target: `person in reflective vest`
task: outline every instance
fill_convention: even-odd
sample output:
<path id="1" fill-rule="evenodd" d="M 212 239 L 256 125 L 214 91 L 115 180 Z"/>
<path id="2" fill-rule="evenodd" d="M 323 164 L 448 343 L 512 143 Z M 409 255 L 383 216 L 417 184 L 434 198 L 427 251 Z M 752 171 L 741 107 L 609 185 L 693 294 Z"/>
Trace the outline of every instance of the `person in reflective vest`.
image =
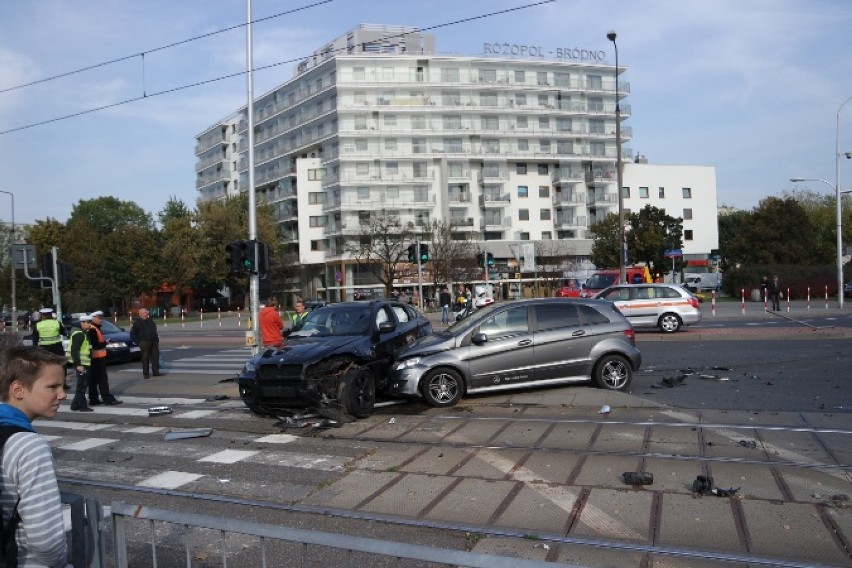
<path id="1" fill-rule="evenodd" d="M 65 330 L 59 321 L 54 318 L 54 311 L 50 308 L 43 308 L 39 311 L 41 318 L 35 326 L 33 334 L 33 344 L 42 347 L 55 354 L 65 357 L 65 353 L 62 343 L 62 336 Z"/>
<path id="2" fill-rule="evenodd" d="M 291 321 L 293 328 L 300 324 L 302 320 L 308 316 L 308 313 L 306 309 L 303 301 L 297 300 L 294 305 L 295 313 L 291 315 Z"/>
<path id="3" fill-rule="evenodd" d="M 123 403 L 110 393 L 106 363 L 108 341 L 103 335 L 100 328 L 103 319 L 103 312 L 97 311 L 91 314 L 92 327 L 88 332 L 88 337 L 91 347 L 91 359 L 89 389 L 89 406 L 104 404 L 109 405 L 117 405 Z"/>
<path id="4" fill-rule="evenodd" d="M 85 315 L 80 317 L 80 328 L 74 328 L 71 334 L 68 356 L 68 361 L 75 371 L 76 377 L 75 394 L 70 406 L 71 411 L 93 412 L 93 410 L 87 403 L 86 396 L 89 380 L 91 361 L 91 345 L 88 338 L 88 332 L 93 326 L 91 316 Z"/>

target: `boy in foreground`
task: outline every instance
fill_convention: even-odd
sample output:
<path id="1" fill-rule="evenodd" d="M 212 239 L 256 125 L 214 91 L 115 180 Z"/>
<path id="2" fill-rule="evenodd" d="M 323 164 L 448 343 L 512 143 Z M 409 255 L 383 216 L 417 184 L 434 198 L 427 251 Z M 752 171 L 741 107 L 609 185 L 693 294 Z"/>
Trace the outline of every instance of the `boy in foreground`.
<path id="1" fill-rule="evenodd" d="M 67 396 L 63 388 L 65 375 L 64 367 L 65 359 L 36 346 L 26 347 L 16 343 L 16 338 L 0 339 L 0 441 L 5 441 L 2 452 L 2 476 L 0 480 L 0 504 L 4 529 L 17 525 L 11 548 L 17 547 L 18 566 L 35 567 L 63 567 L 67 565 L 66 539 L 60 494 L 50 447 L 45 439 L 33 430 L 32 421 L 37 418 L 52 418 L 57 414 L 60 404 Z"/>

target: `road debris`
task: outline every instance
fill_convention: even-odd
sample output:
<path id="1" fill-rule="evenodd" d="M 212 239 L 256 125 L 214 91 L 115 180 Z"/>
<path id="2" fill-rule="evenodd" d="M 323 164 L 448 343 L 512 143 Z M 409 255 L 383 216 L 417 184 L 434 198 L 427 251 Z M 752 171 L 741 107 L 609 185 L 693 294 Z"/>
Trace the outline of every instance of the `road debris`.
<path id="1" fill-rule="evenodd" d="M 739 440 L 739 445 L 745 448 L 751 449 L 755 449 L 757 446 L 757 442 L 753 440 Z"/>
<path id="2" fill-rule="evenodd" d="M 741 489 L 738 488 L 721 489 L 714 486 L 712 477 L 699 475 L 693 483 L 692 488 L 693 493 L 704 495 L 713 495 L 722 497 L 733 496 Z"/>
<path id="3" fill-rule="evenodd" d="M 728 381 L 731 379 L 728 377 L 724 377 L 717 374 L 699 374 L 698 376 L 703 379 L 721 381 Z"/>
<path id="4" fill-rule="evenodd" d="M 148 407 L 148 413 L 149 417 L 168 414 L 172 414 L 174 412 L 170 406 L 156 406 L 154 407 Z"/>
<path id="5" fill-rule="evenodd" d="M 205 437 L 209 436 L 213 433 L 213 428 L 195 428 L 197 429 L 170 430 L 164 434 L 164 441 L 171 441 L 181 439 Z"/>
<path id="6" fill-rule="evenodd" d="M 601 414 L 609 414 L 611 411 L 611 407 L 608 405 L 603 405 L 599 411 L 598 413 Z"/>
<path id="7" fill-rule="evenodd" d="M 545 550 L 549 550 L 550 548 L 549 544 L 545 543 L 537 543 L 535 544 L 534 544 L 533 548 L 540 548 Z"/>
<path id="8" fill-rule="evenodd" d="M 636 486 L 647 485 L 653 484 L 654 476 L 653 478 L 653 473 L 647 472 L 624 472 L 622 475 L 625 484 Z"/>

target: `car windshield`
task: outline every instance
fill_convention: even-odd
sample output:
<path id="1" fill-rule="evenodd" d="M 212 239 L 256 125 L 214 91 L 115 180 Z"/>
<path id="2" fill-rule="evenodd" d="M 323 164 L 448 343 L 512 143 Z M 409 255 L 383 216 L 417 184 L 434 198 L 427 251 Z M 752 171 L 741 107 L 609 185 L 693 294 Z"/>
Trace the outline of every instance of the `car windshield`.
<path id="1" fill-rule="evenodd" d="M 102 320 L 100 328 L 102 333 L 117 333 L 122 331 L 121 329 L 112 323 L 106 320 Z"/>
<path id="2" fill-rule="evenodd" d="M 362 306 L 334 306 L 319 308 L 311 312 L 294 331 L 290 333 L 289 337 L 333 336 L 366 335 L 371 329 L 371 308 L 367 305 Z"/>
<path id="3" fill-rule="evenodd" d="M 602 289 L 613 285 L 617 277 L 617 274 L 594 274 L 587 282 L 587 287 L 591 289 Z"/>

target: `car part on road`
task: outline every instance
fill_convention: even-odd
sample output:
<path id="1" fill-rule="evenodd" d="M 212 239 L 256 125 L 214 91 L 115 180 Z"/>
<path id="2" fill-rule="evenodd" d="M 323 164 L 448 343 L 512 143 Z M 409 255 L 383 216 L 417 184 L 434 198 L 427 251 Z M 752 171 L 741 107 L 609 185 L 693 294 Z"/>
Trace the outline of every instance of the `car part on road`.
<path id="1" fill-rule="evenodd" d="M 172 408 L 169 406 L 157 406 L 148 408 L 148 413 L 149 417 L 154 416 L 169 414 L 173 412 Z"/>
<path id="2" fill-rule="evenodd" d="M 195 428 L 197 429 L 174 430 L 167 431 L 164 435 L 164 441 L 172 441 L 180 439 L 207 437 L 211 435 L 214 430 L 211 428 Z"/>
<path id="3" fill-rule="evenodd" d="M 721 489 L 714 486 L 712 477 L 708 476 L 699 475 L 693 483 L 692 489 L 694 493 L 704 495 L 713 495 L 723 497 L 732 496 L 738 492 L 740 488 Z"/>
<path id="4" fill-rule="evenodd" d="M 622 475 L 624 483 L 630 485 L 637 486 L 648 485 L 652 485 L 654 481 L 653 473 L 647 472 L 624 472 Z"/>

